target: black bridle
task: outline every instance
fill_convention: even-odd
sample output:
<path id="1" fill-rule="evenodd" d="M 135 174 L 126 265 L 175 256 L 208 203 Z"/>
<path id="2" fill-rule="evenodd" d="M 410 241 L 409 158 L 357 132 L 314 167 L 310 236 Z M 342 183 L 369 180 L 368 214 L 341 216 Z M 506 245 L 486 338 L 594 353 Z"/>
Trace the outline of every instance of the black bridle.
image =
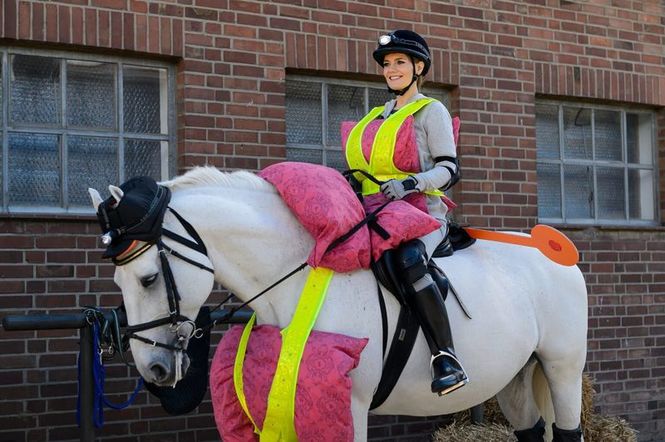
<path id="1" fill-rule="evenodd" d="M 214 270 L 179 253 L 165 244 L 160 237 L 155 241 L 147 243 L 142 247 L 125 258 L 112 260 L 118 266 L 122 266 L 134 260 L 154 245 L 157 246 L 166 287 L 169 310 L 168 316 L 154 320 L 126 327 L 126 332 L 122 339 L 124 344 L 128 343 L 130 339 L 135 339 L 150 345 L 178 352 L 184 352 L 183 342 L 193 337 L 198 339 L 209 329 L 233 316 L 235 313 L 306 267 L 308 262 L 302 263 L 265 289 L 241 304 L 232 308 L 223 317 L 197 328 L 195 322 L 180 313 L 179 303 L 181 299 L 166 254 L 172 255 L 196 267 L 214 274 Z M 162 235 L 208 257 L 207 250 L 203 241 L 192 225 L 173 209 L 169 206 L 167 208 L 179 221 L 193 241 L 186 238 L 168 229 L 162 228 Z M 377 222 L 378 213 L 391 202 L 387 201 L 342 235 L 329 244 L 325 253 L 329 252 L 347 240 L 366 224 L 386 240 L 390 235 Z M 136 334 L 140 332 L 164 325 L 169 325 L 172 332 L 177 335 L 178 340 L 176 345 L 162 343 Z M 348 178 L 352 173 L 357 172 L 362 174 L 375 183 L 384 184 L 365 171 L 353 169 L 345 171 L 344 175 Z M 185 324 L 189 324 L 192 329 L 188 335 L 180 335 L 179 330 Z M 230 294 L 210 311 L 211 313 L 218 309 L 234 295 Z"/>
<path id="2" fill-rule="evenodd" d="M 154 242 L 148 244 L 124 259 L 114 259 L 115 265 L 122 266 L 134 260 L 155 244 L 157 247 L 165 283 L 168 305 L 168 316 L 154 320 L 126 327 L 122 342 L 127 342 L 131 339 L 135 339 L 153 346 L 175 351 L 184 351 L 183 342 L 193 337 L 202 336 L 203 329 L 198 329 L 193 320 L 181 314 L 179 304 L 181 299 L 168 259 L 169 254 L 199 268 L 214 274 L 214 270 L 183 255 L 165 244 L 160 237 Z M 207 256 L 207 250 L 202 240 L 192 225 L 188 222 L 172 208 L 167 208 L 175 216 L 193 240 L 188 239 L 170 230 L 163 229 L 162 234 L 168 238 L 200 253 Z M 170 329 L 179 338 L 176 345 L 162 343 L 137 334 L 143 331 L 158 327 L 168 324 Z M 192 329 L 187 335 L 180 334 L 180 329 L 185 324 L 189 324 Z"/>

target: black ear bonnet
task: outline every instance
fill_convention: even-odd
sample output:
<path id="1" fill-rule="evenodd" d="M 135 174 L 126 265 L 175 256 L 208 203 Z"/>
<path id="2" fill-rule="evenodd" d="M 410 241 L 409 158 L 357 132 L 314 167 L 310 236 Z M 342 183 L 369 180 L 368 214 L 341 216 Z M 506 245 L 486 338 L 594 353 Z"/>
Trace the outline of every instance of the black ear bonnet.
<path id="1" fill-rule="evenodd" d="M 98 220 L 103 234 L 102 241 L 107 247 L 102 258 L 113 258 L 121 254 L 129 248 L 134 240 L 138 240 L 150 243 L 156 242 L 162 234 L 162 221 L 169 202 L 171 194 L 169 189 L 156 183 L 154 179 L 144 176 L 132 178 L 120 186 L 124 194 L 117 206 L 115 199 L 111 196 L 99 205 L 97 213 Z"/>

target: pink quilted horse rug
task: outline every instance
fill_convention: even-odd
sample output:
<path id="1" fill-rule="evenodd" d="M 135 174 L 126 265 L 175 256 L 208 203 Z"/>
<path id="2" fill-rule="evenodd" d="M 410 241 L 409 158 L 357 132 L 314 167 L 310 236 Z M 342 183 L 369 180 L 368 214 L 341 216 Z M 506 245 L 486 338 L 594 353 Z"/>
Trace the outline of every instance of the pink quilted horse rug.
<path id="1" fill-rule="evenodd" d="M 358 363 L 361 352 L 369 341 L 332 333 L 313 331 L 307 342 L 299 371 L 295 402 L 295 428 L 300 441 L 334 442 L 353 441 L 353 423 L 350 409 L 352 384 L 348 374 Z M 210 385 L 215 419 L 221 436 L 225 442 L 236 442 L 259 441 L 251 422 L 242 409 L 235 391 L 233 377 L 234 363 L 243 326 L 233 326 L 224 336 L 217 347 L 210 370 Z M 280 330 L 275 326 L 261 325 L 254 328 L 250 336 L 244 362 L 243 378 L 247 405 L 253 419 L 261 429 L 266 413 L 268 396 L 276 368 L 281 346 Z"/>

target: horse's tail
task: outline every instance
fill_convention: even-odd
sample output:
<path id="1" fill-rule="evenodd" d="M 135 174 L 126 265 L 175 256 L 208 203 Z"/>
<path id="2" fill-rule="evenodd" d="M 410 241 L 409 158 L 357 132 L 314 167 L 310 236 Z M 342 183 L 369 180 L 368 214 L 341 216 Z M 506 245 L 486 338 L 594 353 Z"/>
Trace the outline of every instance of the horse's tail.
<path id="1" fill-rule="evenodd" d="M 533 395 L 542 417 L 546 423 L 546 427 L 545 440 L 552 440 L 552 425 L 555 421 L 555 417 L 551 393 L 548 382 L 545 376 L 541 363 L 537 362 L 533 373 L 532 380 Z"/>

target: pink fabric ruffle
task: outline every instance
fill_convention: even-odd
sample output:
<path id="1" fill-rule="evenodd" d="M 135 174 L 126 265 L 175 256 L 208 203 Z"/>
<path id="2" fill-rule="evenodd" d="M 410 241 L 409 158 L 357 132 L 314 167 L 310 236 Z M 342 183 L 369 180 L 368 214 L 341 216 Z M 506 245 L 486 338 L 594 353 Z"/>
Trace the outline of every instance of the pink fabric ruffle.
<path id="1" fill-rule="evenodd" d="M 338 334 L 313 331 L 307 342 L 299 371 L 295 403 L 295 426 L 298 439 L 303 442 L 311 441 L 322 442 L 353 441 L 353 421 L 350 409 L 352 381 L 347 374 L 358 365 L 361 352 L 369 341 Z M 237 398 L 233 381 L 234 362 L 243 326 L 233 326 L 224 336 L 218 345 L 210 368 L 210 386 L 215 419 L 220 435 L 225 442 L 243 442 L 259 440 L 248 417 L 244 413 Z M 281 332 L 276 326 L 262 325 L 254 328 L 249 338 L 243 372 L 244 392 L 250 413 L 260 429 L 265 418 L 268 396 L 276 368 L 281 346 Z"/>

